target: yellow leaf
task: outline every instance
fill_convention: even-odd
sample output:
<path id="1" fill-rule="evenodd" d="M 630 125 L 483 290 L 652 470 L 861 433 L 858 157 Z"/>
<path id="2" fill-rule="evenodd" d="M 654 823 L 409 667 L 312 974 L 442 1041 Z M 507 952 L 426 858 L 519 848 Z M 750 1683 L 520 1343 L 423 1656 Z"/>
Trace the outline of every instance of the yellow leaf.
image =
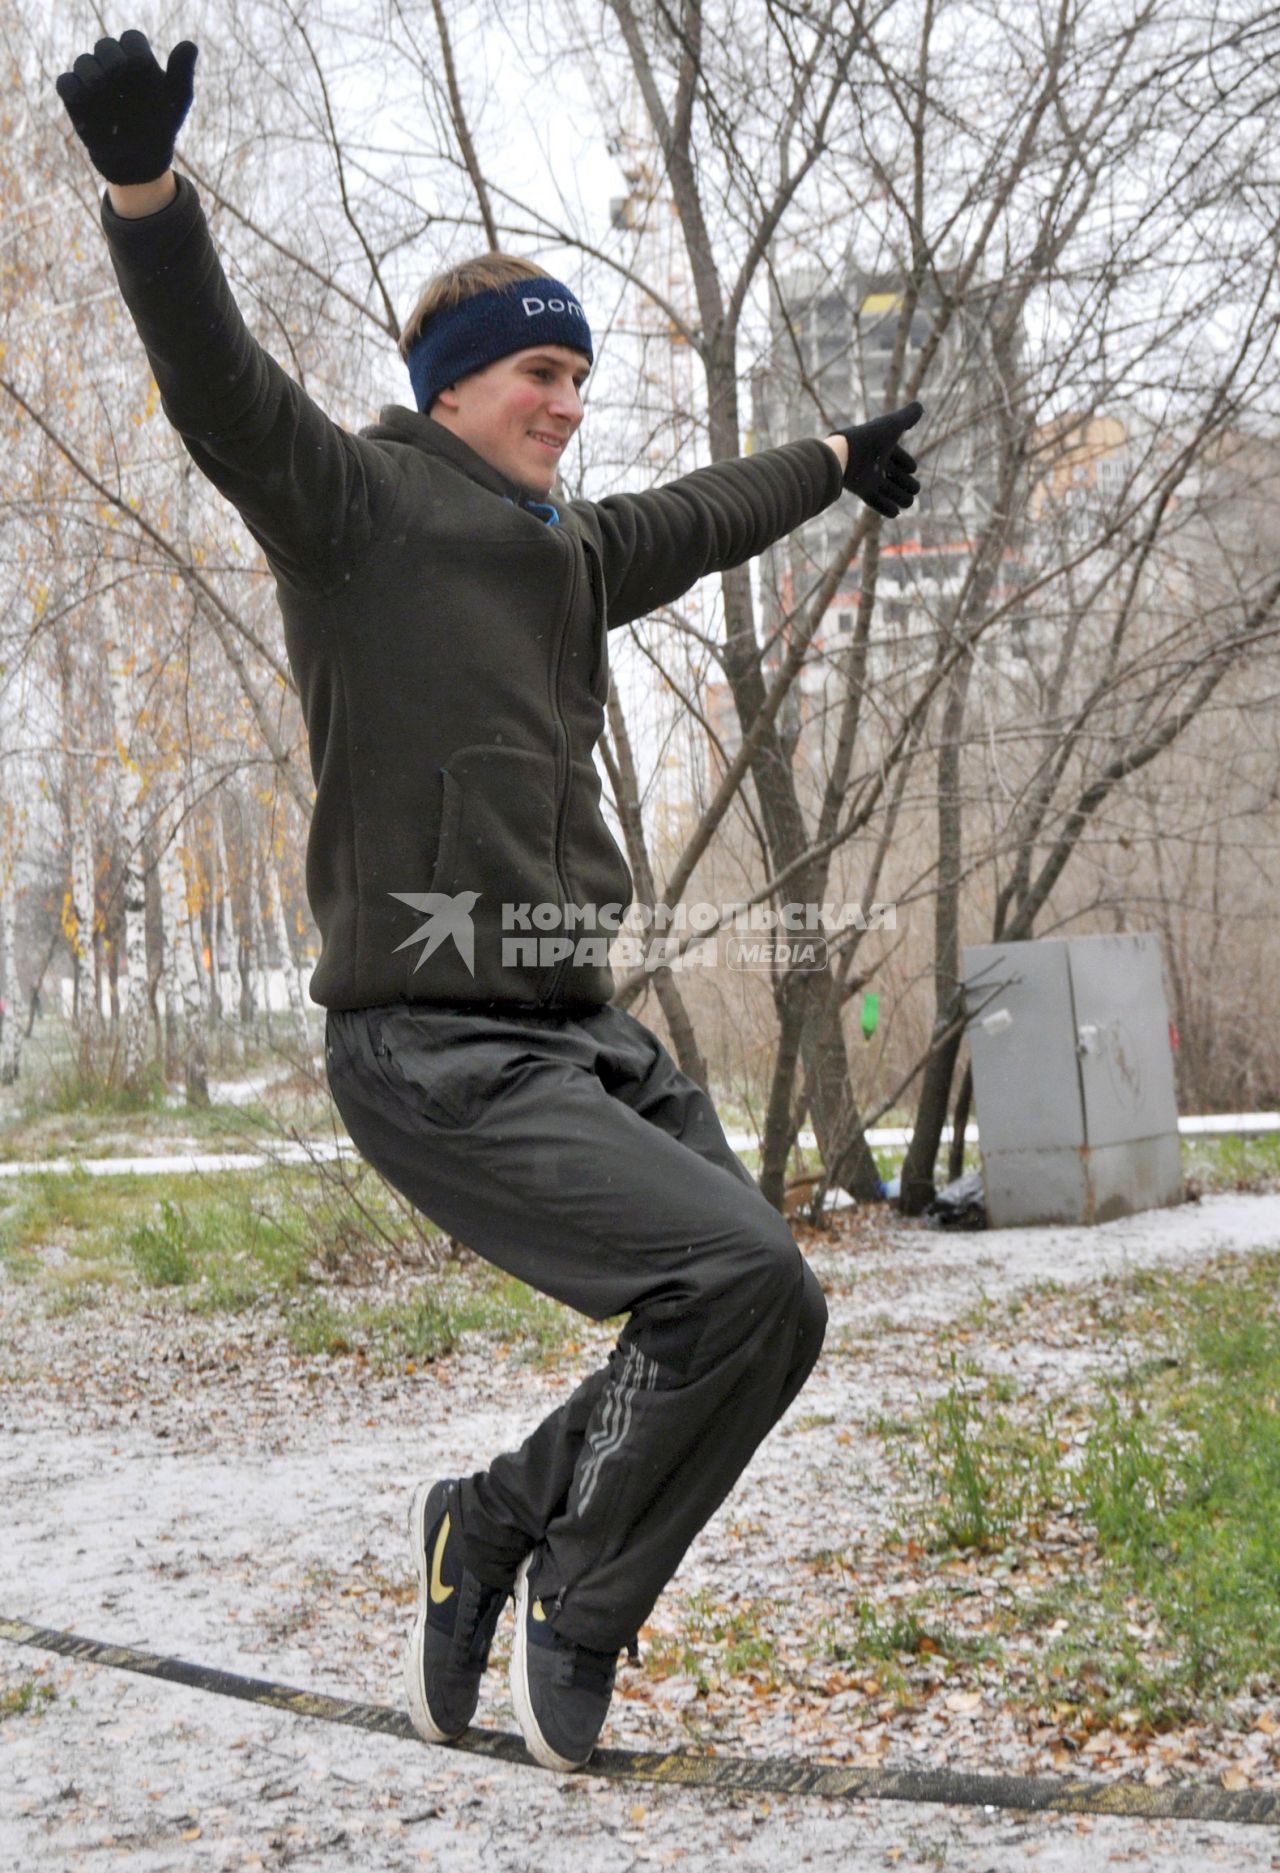
<path id="1" fill-rule="evenodd" d="M 1234 1791 L 1248 1789 L 1251 1785 L 1248 1776 L 1241 1770 L 1237 1768 L 1229 1768 L 1222 1772 L 1220 1778 L 1222 1786 L 1226 1789 Z"/>

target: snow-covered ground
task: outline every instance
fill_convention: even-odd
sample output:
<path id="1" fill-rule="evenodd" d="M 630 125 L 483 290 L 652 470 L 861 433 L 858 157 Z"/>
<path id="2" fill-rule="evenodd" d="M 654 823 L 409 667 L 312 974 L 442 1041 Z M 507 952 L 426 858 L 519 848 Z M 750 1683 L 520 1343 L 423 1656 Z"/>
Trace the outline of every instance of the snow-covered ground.
<path id="1" fill-rule="evenodd" d="M 399 1639 L 410 1617 L 403 1513 L 416 1478 L 472 1469 L 517 1440 L 607 1342 L 588 1328 L 574 1369 L 540 1371 L 485 1348 L 412 1374 L 371 1377 L 353 1361 L 297 1361 L 246 1318 L 181 1322 L 102 1306 L 46 1317 L 26 1293 L 7 1292 L 0 1363 L 1 1613 L 361 1700 L 399 1703 Z M 450 1873 L 610 1873 L 639 1866 L 1007 1869 L 1275 1867 L 1276 1837 L 1270 1828 L 1069 1818 L 884 1804 L 718 1797 L 565 1778 L 314 1723 L 145 1679 L 0 1645 L 0 1689 L 34 1678 L 53 1698 L 0 1724 L 0 1867 L 52 1869 L 357 1868 L 448 1868 Z M 1048 1281 L 1068 1284 L 1280 1245 L 1280 1196 L 1224 1196 L 1091 1229 L 1009 1230 L 956 1236 L 903 1227 L 876 1240 L 819 1242 L 811 1256 L 832 1297 L 832 1337 L 810 1385 L 691 1551 L 663 1607 L 670 1631 L 699 1592 L 777 1601 L 781 1626 L 806 1599 L 847 1589 L 806 1576 L 794 1557 L 819 1546 L 850 1544 L 891 1512 L 879 1448 L 859 1427 L 916 1399 L 937 1324 Z M 731 1753 L 859 1759 L 868 1732 L 843 1748 L 841 1712 L 786 1693 L 745 1701 L 717 1743 Z M 995 1711 L 893 1737 L 884 1760 L 894 1765 L 1040 1773 Z M 624 1669 L 605 1741 L 640 1748 L 688 1747 L 689 1681 L 674 1676 L 638 1694 Z M 1055 1383 L 1090 1350 L 1027 1342 L 1002 1355 Z M 513 1729 L 502 1673 L 508 1621 L 478 1720 Z M 1250 1759 L 1255 1781 L 1276 1780 L 1275 1754 Z"/>

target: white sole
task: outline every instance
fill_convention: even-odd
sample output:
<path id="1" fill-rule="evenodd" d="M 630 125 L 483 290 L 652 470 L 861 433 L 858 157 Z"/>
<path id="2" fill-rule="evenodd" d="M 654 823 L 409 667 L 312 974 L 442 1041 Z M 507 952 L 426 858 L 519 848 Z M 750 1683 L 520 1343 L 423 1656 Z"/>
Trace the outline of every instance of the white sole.
<path id="1" fill-rule="evenodd" d="M 425 1546 L 425 1508 L 432 1484 L 420 1483 L 415 1490 L 408 1515 L 408 1530 L 418 1578 L 418 1610 L 403 1656 L 403 1676 L 410 1718 L 417 1733 L 431 1743 L 446 1743 L 456 1740 L 461 1731 L 445 1732 L 432 1718 L 427 1703 L 422 1671 L 427 1620 L 428 1592 L 428 1565 Z"/>
<path id="2" fill-rule="evenodd" d="M 528 1683 L 526 1624 L 529 1600 L 528 1575 L 534 1558 L 530 1554 L 521 1564 L 515 1582 L 515 1606 L 516 1628 L 510 1663 L 510 1687 L 517 1721 L 529 1754 L 544 1768 L 566 1772 L 578 1771 L 590 1758 L 590 1754 L 579 1760 L 565 1759 L 551 1747 L 543 1735 L 534 1714 Z"/>

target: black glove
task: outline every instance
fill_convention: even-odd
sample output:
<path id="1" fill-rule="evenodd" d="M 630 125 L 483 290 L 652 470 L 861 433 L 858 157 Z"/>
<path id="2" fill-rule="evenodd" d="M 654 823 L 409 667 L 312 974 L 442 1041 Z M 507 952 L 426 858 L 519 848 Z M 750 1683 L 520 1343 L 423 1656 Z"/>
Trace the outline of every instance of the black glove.
<path id="1" fill-rule="evenodd" d="M 843 479 L 844 487 L 884 516 L 892 518 L 912 505 L 921 485 L 914 475 L 917 460 L 898 444 L 898 437 L 917 423 L 925 412 L 919 401 L 908 406 L 868 422 L 838 430 L 848 443 L 849 456 Z"/>
<path id="2" fill-rule="evenodd" d="M 118 40 L 100 38 L 92 53 L 77 57 L 72 71 L 59 75 L 55 87 L 96 169 L 111 183 L 122 185 L 146 183 L 162 177 L 171 165 L 176 137 L 191 105 L 197 48 L 189 41 L 180 42 L 170 53 L 166 71 L 162 71 L 143 32 L 130 29 Z"/>

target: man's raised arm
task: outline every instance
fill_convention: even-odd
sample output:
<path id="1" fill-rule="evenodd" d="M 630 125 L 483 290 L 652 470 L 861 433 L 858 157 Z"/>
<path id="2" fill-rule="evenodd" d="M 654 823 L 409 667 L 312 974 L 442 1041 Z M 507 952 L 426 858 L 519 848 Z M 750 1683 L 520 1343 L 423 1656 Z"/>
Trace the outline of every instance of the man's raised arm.
<path id="1" fill-rule="evenodd" d="M 174 48 L 162 70 L 143 33 L 128 30 L 118 40 L 102 39 L 57 80 L 57 89 L 78 135 L 108 187 L 101 214 L 114 270 L 144 345 L 168 416 L 201 471 L 239 511 L 278 574 L 301 586 L 323 586 L 336 576 L 371 535 L 369 454 L 327 417 L 254 339 L 244 323 L 216 255 L 196 192 L 171 166 L 176 138 L 192 102 L 197 48 L 186 40 Z"/>

